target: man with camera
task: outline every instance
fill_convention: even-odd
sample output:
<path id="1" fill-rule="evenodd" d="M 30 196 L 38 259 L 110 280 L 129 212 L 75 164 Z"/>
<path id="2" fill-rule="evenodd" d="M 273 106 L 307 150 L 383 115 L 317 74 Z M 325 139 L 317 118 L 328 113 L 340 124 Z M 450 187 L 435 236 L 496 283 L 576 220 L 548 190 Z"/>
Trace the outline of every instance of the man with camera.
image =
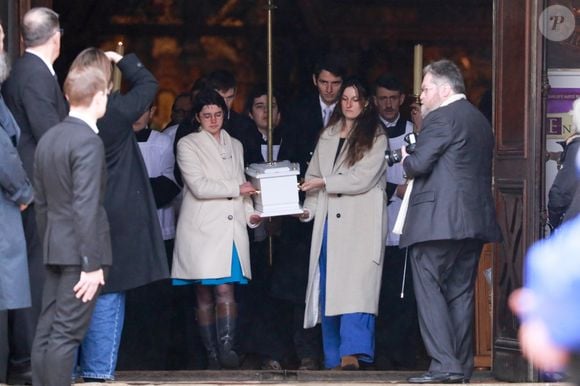
<path id="1" fill-rule="evenodd" d="M 463 78 L 458 67 L 449 60 L 440 60 L 425 67 L 421 94 L 423 126 L 412 155 L 402 148 L 402 164 L 407 177 L 414 180 L 399 247 L 409 247 L 421 334 L 431 361 L 429 369 L 425 374 L 407 379 L 412 383 L 458 383 L 469 381 L 473 370 L 473 338 L 474 290 L 479 258 L 484 242 L 500 241 L 501 235 L 496 220 L 491 188 L 492 157 L 494 138 L 488 121 L 466 98 Z"/>
<path id="2" fill-rule="evenodd" d="M 416 305 L 412 285 L 410 269 L 407 273 L 406 266 L 407 248 L 399 249 L 399 235 L 392 232 L 406 187 L 402 165 L 391 157 L 386 173 L 388 202 L 387 207 L 388 232 L 385 242 L 385 250 L 379 308 L 376 333 L 376 367 L 380 370 L 399 370 L 413 368 L 415 364 L 418 333 Z M 400 148 L 406 144 L 404 138 L 413 132 L 413 124 L 401 116 L 400 109 L 405 100 L 402 83 L 391 74 L 381 74 L 375 82 L 374 93 L 374 102 L 382 125 L 388 137 L 389 150 L 388 154 L 401 154 Z"/>

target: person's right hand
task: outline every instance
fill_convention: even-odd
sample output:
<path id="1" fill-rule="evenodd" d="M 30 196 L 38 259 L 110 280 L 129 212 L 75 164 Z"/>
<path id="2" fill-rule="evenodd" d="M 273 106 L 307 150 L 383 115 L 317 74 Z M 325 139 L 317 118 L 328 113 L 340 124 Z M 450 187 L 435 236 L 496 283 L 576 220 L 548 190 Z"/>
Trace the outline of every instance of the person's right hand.
<path id="1" fill-rule="evenodd" d="M 81 273 L 79 282 L 74 286 L 73 290 L 77 299 L 81 299 L 85 303 L 92 300 L 98 289 L 100 285 L 105 285 L 104 277 L 104 273 L 102 269 L 100 269 L 95 271 L 87 272 L 82 271 Z"/>
<path id="2" fill-rule="evenodd" d="M 256 190 L 253 185 L 249 182 L 245 182 L 239 186 L 240 191 L 240 195 L 244 196 L 248 196 L 256 193 Z"/>
<path id="3" fill-rule="evenodd" d="M 19 209 L 21 212 L 27 209 L 28 208 L 28 204 L 20 204 L 19 207 Z"/>
<path id="4" fill-rule="evenodd" d="M 120 55 L 120 54 L 114 51 L 106 51 L 105 54 L 108 58 L 111 61 L 116 64 L 117 63 L 124 57 Z"/>

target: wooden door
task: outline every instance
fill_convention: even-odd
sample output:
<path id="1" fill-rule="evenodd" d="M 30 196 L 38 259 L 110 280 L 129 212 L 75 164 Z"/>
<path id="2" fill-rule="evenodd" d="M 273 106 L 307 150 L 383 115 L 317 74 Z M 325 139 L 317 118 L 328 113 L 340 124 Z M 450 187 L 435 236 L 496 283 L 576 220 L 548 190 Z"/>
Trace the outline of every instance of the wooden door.
<path id="1" fill-rule="evenodd" d="M 494 0 L 494 126 L 496 138 L 494 173 L 494 191 L 499 222 L 503 233 L 504 241 L 495 245 L 493 279 L 493 372 L 496 378 L 506 381 L 532 381 L 537 379 L 537 372 L 522 358 L 517 340 L 518 321 L 508 309 L 507 300 L 510 293 L 522 284 L 522 264 L 526 249 L 541 236 L 541 209 L 543 205 L 543 141 L 542 126 L 543 120 L 542 81 L 544 72 L 543 53 L 543 39 L 537 27 L 539 15 L 544 8 L 544 0 Z"/>

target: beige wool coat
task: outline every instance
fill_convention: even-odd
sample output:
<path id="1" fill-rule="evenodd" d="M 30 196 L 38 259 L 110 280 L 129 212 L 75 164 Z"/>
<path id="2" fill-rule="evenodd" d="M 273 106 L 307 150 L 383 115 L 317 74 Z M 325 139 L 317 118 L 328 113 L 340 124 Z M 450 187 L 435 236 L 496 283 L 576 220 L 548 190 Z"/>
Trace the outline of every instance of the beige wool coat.
<path id="1" fill-rule="evenodd" d="M 323 236 L 324 221 L 328 221 L 327 246 L 327 264 L 326 315 L 331 316 L 357 312 L 377 314 L 381 281 L 384 246 L 387 229 L 385 161 L 384 154 L 387 147 L 387 139 L 383 131 L 377 127 L 377 135 L 371 149 L 357 162 L 352 166 L 348 166 L 346 159 L 348 139 L 344 144 L 336 162 L 334 162 L 338 146 L 341 122 L 322 133 L 306 173 L 306 179 L 317 177 L 326 179 L 326 186 L 321 190 L 308 193 L 304 205 L 309 214 L 308 221 L 314 218 L 314 223 L 310 257 L 304 328 L 311 328 L 321 321 L 319 300 L 320 292 L 320 282 L 319 259 Z"/>
<path id="2" fill-rule="evenodd" d="M 224 146 L 220 146 L 217 140 L 204 130 L 184 136 L 177 144 L 177 161 L 183 176 L 184 186 L 182 203 L 177 226 L 172 269 L 172 277 L 182 279 L 202 279 L 230 277 L 233 245 L 235 243 L 240 259 L 243 275 L 251 279 L 248 233 L 245 225 L 250 225 L 249 216 L 254 213 L 251 198 L 247 196 L 240 196 L 239 185 L 245 182 L 243 155 L 243 148 L 240 142 L 229 135 L 225 130 L 220 131 Z"/>

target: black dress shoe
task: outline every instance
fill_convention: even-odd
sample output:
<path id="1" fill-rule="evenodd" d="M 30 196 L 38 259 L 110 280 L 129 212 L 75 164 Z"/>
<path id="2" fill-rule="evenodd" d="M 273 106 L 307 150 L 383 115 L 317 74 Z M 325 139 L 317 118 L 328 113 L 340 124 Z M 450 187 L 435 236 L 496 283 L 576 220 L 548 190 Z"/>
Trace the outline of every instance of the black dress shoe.
<path id="1" fill-rule="evenodd" d="M 420 376 L 412 377 L 407 379 L 409 383 L 417 384 L 434 383 L 462 383 L 464 379 L 464 375 L 461 373 L 437 372 L 426 372 Z"/>
<path id="2" fill-rule="evenodd" d="M 318 360 L 313 358 L 302 358 L 298 370 L 319 370 L 320 366 Z"/>
<path id="3" fill-rule="evenodd" d="M 20 372 L 10 372 L 8 375 L 7 380 L 7 384 L 10 385 L 32 385 L 32 373 L 30 369 Z"/>

